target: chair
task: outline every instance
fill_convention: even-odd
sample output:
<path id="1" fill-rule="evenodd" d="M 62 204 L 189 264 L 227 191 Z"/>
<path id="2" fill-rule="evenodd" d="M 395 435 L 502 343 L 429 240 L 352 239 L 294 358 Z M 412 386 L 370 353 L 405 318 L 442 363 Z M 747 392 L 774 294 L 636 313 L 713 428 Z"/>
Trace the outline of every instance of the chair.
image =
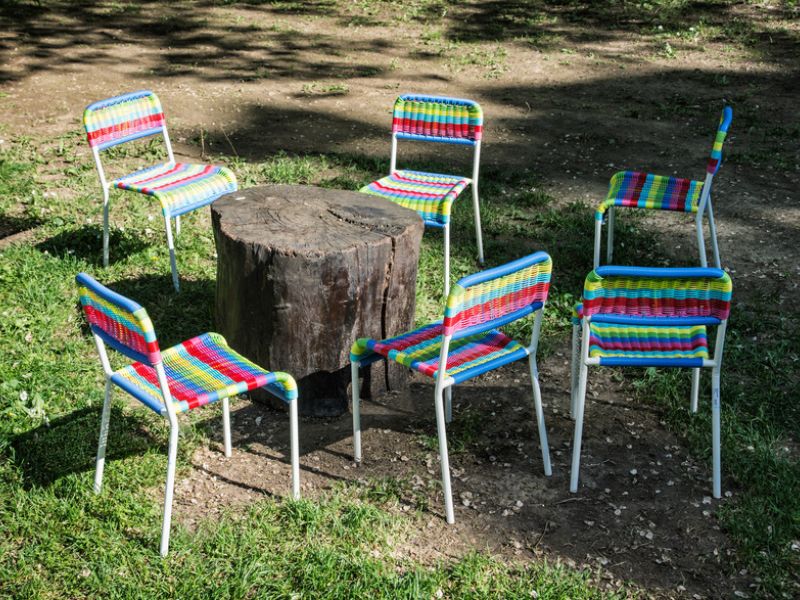
<path id="1" fill-rule="evenodd" d="M 155 197 L 160 202 L 164 218 L 174 287 L 179 292 L 178 273 L 170 220 L 175 218 L 176 236 L 180 234 L 180 216 L 186 213 L 209 204 L 220 196 L 237 190 L 237 181 L 233 172 L 224 167 L 201 164 L 179 163 L 175 161 L 161 104 L 156 95 L 150 91 L 138 91 L 93 103 L 84 110 L 83 120 L 88 142 L 91 147 L 103 192 L 103 264 L 107 267 L 109 258 L 109 189 L 116 188 Z M 134 140 L 159 134 L 163 136 L 168 158 L 167 162 L 151 166 L 108 182 L 100 157 L 100 151 Z"/>
<path id="2" fill-rule="evenodd" d="M 448 297 L 443 321 L 437 321 L 390 339 L 378 340 L 364 338 L 356 341 L 351 350 L 354 442 L 354 455 L 357 462 L 362 461 L 361 442 L 359 368 L 380 360 L 392 360 L 435 380 L 434 399 L 447 523 L 454 522 L 445 422 L 452 421 L 452 386 L 507 364 L 528 357 L 545 475 L 552 475 L 539 385 L 536 353 L 544 306 L 548 295 L 552 264 L 551 258 L 545 252 L 538 252 L 505 265 L 467 276 L 454 285 Z M 520 319 L 536 312 L 530 343 L 527 347 L 511 339 L 497 328 Z"/>
<path id="3" fill-rule="evenodd" d="M 613 253 L 615 211 L 617 207 L 626 207 L 695 213 L 696 232 L 701 266 L 707 267 L 706 248 L 703 227 L 703 217 L 707 212 L 709 230 L 716 269 L 721 267 L 716 231 L 711 200 L 712 181 L 720 166 L 722 155 L 722 147 L 732 120 L 732 109 L 726 106 L 723 110 L 708 163 L 704 182 L 632 171 L 618 172 L 611 177 L 607 198 L 598 205 L 595 213 L 594 268 L 600 267 L 601 237 L 604 217 L 607 213 L 608 226 L 607 237 L 607 263 L 612 263 Z"/>
<path id="4" fill-rule="evenodd" d="M 473 101 L 444 97 L 413 95 L 402 95 L 395 102 L 393 112 L 391 157 L 389 175 L 364 187 L 359 191 L 385 198 L 419 213 L 427 227 L 442 229 L 444 234 L 444 294 L 449 291 L 450 236 L 450 218 L 452 205 L 466 187 L 472 185 L 475 226 L 479 261 L 484 262 L 478 192 L 478 181 L 483 115 L 480 105 Z M 472 178 L 460 176 L 396 169 L 397 147 L 398 140 L 406 140 L 464 145 L 474 148 Z"/>
<path id="5" fill-rule="evenodd" d="M 97 494 L 101 491 L 110 413 L 112 383 L 170 422 L 168 463 L 160 553 L 164 557 L 168 551 L 179 425 L 177 414 L 221 400 L 223 407 L 223 431 L 225 456 L 232 455 L 228 397 L 263 387 L 285 402 L 289 406 L 292 480 L 292 496 L 299 499 L 299 470 L 297 388 L 294 379 L 286 373 L 265 371 L 232 350 L 220 334 L 205 333 L 161 352 L 151 322 L 145 309 L 136 303 L 102 285 L 85 273 L 80 273 L 76 279 L 84 312 L 92 333 L 106 377 L 105 393 L 96 463 L 94 489 Z M 115 371 L 110 365 L 106 344 L 136 362 Z"/>
<path id="6" fill-rule="evenodd" d="M 732 283 L 728 274 L 717 268 L 653 268 L 605 266 L 594 270 L 586 277 L 582 302 L 576 307 L 575 316 L 581 330 L 580 357 L 577 352 L 578 338 L 573 336 L 572 400 L 575 427 L 570 491 L 577 492 L 588 366 L 683 367 L 712 369 L 712 429 L 713 495 L 718 499 L 721 494 L 720 424 L 720 373 L 727 320 L 730 310 Z M 716 342 L 710 359 L 707 337 L 707 326 L 716 326 Z"/>

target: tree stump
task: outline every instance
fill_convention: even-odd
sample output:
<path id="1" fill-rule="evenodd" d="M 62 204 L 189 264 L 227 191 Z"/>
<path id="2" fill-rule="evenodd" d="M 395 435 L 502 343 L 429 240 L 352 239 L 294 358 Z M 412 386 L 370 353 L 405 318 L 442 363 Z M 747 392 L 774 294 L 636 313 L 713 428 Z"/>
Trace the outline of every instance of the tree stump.
<path id="1" fill-rule="evenodd" d="M 233 348 L 265 369 L 289 372 L 298 382 L 301 414 L 323 416 L 341 415 L 349 409 L 349 349 L 357 337 L 387 338 L 413 328 L 416 279 L 423 222 L 415 212 L 367 194 L 299 185 L 268 185 L 231 193 L 212 204 L 212 218 L 217 254 L 216 326 Z M 362 389 L 363 397 L 406 386 L 407 372 L 397 365 L 380 362 L 369 368 Z M 262 391 L 252 396 L 261 401 L 270 396 Z"/>

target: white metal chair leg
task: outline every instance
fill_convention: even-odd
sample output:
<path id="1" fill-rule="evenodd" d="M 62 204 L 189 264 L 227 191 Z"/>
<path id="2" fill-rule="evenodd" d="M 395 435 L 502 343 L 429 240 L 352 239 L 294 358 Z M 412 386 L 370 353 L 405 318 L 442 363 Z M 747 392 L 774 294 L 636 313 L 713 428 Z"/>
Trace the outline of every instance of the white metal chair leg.
<path id="1" fill-rule="evenodd" d="M 167 476 L 166 480 L 165 491 L 164 508 L 160 549 L 161 556 L 164 557 L 168 554 L 171 522 L 172 505 L 177 455 L 178 433 L 178 426 L 177 421 L 170 424 Z"/>
<path id="2" fill-rule="evenodd" d="M 721 498 L 721 451 L 720 430 L 721 426 L 720 421 L 720 373 L 717 367 L 712 372 L 712 453 L 713 475 L 713 494 L 715 498 Z"/>
<path id="3" fill-rule="evenodd" d="M 452 392 L 453 386 L 449 386 L 445 391 L 445 411 L 446 421 L 448 424 L 452 422 L 453 419 L 452 414 Z"/>
<path id="4" fill-rule="evenodd" d="M 359 371 L 360 363 L 354 361 L 351 365 L 352 393 L 353 438 L 354 450 L 354 458 L 355 462 L 361 462 L 362 458 L 361 443 L 360 405 L 360 390 Z"/>
<path id="5" fill-rule="evenodd" d="M 700 260 L 701 267 L 707 267 L 707 256 L 704 236 L 703 229 L 702 214 L 698 213 L 696 217 L 696 230 L 698 249 Z"/>
<path id="6" fill-rule="evenodd" d="M 575 420 L 575 426 L 571 475 L 570 484 L 570 492 L 576 493 L 578 488 L 583 421 L 585 406 L 585 397 L 587 384 L 588 370 L 587 366 L 581 360 Z"/>
<path id="7" fill-rule="evenodd" d="M 450 476 L 449 459 L 448 455 L 443 400 L 443 392 L 437 383 L 436 390 L 435 406 L 437 423 L 438 440 L 440 453 L 443 492 L 445 503 L 446 521 L 450 524 L 454 523 L 454 512 Z"/>
<path id="8" fill-rule="evenodd" d="M 484 253 L 482 239 L 482 231 L 480 213 L 478 190 L 477 181 L 473 181 L 472 186 L 472 190 L 476 236 L 476 241 L 478 249 L 478 258 L 481 265 L 484 265 Z"/>
<path id="9" fill-rule="evenodd" d="M 103 219 L 103 266 L 108 268 L 109 260 L 109 194 L 107 189 L 104 189 Z"/>
<path id="10" fill-rule="evenodd" d="M 574 420 L 576 411 L 577 399 L 577 390 L 579 362 L 579 345 L 580 341 L 579 337 L 580 329 L 579 325 L 573 324 L 572 331 L 572 345 L 571 368 L 570 401 L 570 418 Z"/>
<path id="11" fill-rule="evenodd" d="M 165 216 L 166 233 L 169 251 L 173 283 L 176 292 L 180 292 L 179 283 L 174 242 L 171 229 L 170 218 L 169 216 Z"/>
<path id="12" fill-rule="evenodd" d="M 290 446 L 291 458 L 292 480 L 292 497 L 296 500 L 300 498 L 300 480 L 299 457 L 299 443 L 298 420 L 298 400 L 295 398 L 290 404 L 289 410 L 290 416 Z"/>
<path id="13" fill-rule="evenodd" d="M 535 357 L 532 354 L 529 358 L 529 365 L 533 391 L 535 411 L 537 421 L 539 437 L 545 476 L 552 476 L 552 471 L 550 459 L 549 447 L 542 404 L 538 373 L 538 368 Z"/>
<path id="14" fill-rule="evenodd" d="M 612 264 L 613 262 L 614 226 L 615 228 L 615 209 L 612 205 L 608 210 L 608 220 L 607 243 L 607 264 Z"/>
<path id="15" fill-rule="evenodd" d="M 701 368 L 694 368 L 692 371 L 691 403 L 691 413 L 697 413 L 698 409 L 699 399 L 699 392 L 701 372 Z"/>
<path id="16" fill-rule="evenodd" d="M 223 431 L 224 453 L 226 457 L 230 457 L 232 453 L 230 417 L 229 400 L 227 397 L 222 400 L 223 412 Z"/>
<path id="17" fill-rule="evenodd" d="M 444 294 L 446 297 L 450 289 L 450 225 L 449 223 L 444 226 Z"/>
<path id="18" fill-rule="evenodd" d="M 595 219 L 595 232 L 594 245 L 593 268 L 600 267 L 601 240 L 602 236 L 602 228 L 603 222 L 602 217 L 599 219 Z"/>
<path id="19" fill-rule="evenodd" d="M 110 379 L 106 379 L 104 402 L 102 410 L 100 433 L 96 461 L 96 468 L 94 482 L 94 493 L 101 493 L 103 477 L 109 425 L 112 384 Z"/>
<path id="20" fill-rule="evenodd" d="M 721 263 L 720 259 L 716 227 L 713 215 L 713 210 L 710 198 L 709 198 L 707 206 L 709 223 L 709 230 L 714 258 L 716 268 L 721 268 Z"/>
<path id="21" fill-rule="evenodd" d="M 180 216 L 176 216 L 178 217 L 175 217 L 175 236 L 177 237 L 180 235 L 181 231 L 181 220 Z"/>

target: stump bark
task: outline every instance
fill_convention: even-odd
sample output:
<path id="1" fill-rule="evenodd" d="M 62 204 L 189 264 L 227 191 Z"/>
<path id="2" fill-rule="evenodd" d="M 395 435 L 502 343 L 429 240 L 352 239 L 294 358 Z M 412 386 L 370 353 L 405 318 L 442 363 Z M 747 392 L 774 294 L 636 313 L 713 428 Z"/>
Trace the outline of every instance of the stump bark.
<path id="1" fill-rule="evenodd" d="M 424 223 L 416 213 L 382 199 L 360 193 L 306 186 L 268 185 L 229 194 L 212 204 L 212 218 L 217 254 L 216 327 L 234 349 L 266 369 L 286 371 L 298 380 L 300 412 L 307 415 L 324 416 L 341 415 L 349 409 L 349 349 L 357 337 L 387 338 L 413 328 L 417 266 Z M 397 365 L 380 362 L 368 368 L 362 390 L 363 398 L 406 386 L 407 372 Z M 270 397 L 262 391 L 252 396 L 259 401 Z"/>

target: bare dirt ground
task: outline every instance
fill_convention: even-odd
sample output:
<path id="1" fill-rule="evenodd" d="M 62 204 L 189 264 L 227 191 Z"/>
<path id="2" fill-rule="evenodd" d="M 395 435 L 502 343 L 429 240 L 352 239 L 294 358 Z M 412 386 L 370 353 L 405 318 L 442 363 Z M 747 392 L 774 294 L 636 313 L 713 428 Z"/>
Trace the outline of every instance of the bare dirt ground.
<path id="1" fill-rule="evenodd" d="M 360 14 L 355 4 L 337 15 L 320 3 L 254 3 L 235 6 L 195 3 L 195 9 L 166 7 L 157 19 L 145 9 L 114 9 L 93 2 L 49 12 L 26 4 L 0 33 L 1 120 L 8 136 L 25 134 L 43 140 L 78 131 L 83 107 L 94 100 L 142 87 L 156 90 L 164 103 L 179 153 L 197 159 L 201 150 L 195 139 L 203 129 L 208 150 L 260 161 L 278 152 L 387 155 L 389 110 L 397 93 L 411 91 L 476 98 L 486 113 L 484 168 L 531 170 L 560 202 L 598 202 L 612 173 L 624 167 L 701 178 L 719 110 L 726 101 L 736 110 L 728 142 L 731 158 L 715 181 L 715 209 L 724 261 L 734 277 L 738 302 L 767 290 L 785 307 L 800 264 L 796 108 L 798 72 L 796 25 L 772 8 L 731 5 L 721 20 L 751 22 L 755 49 L 713 39 L 665 46 L 660 38 L 638 36 L 621 24 L 599 20 L 561 21 L 557 9 L 546 13 L 539 25 L 487 34 L 500 2 L 468 4 L 459 19 L 425 19 L 417 14 L 400 27 L 390 25 L 382 14 Z M 394 510 L 408 513 L 413 532 L 397 546 L 399 554 L 429 562 L 481 548 L 515 561 L 538 557 L 591 566 L 601 581 L 629 580 L 656 596 L 730 597 L 751 582 L 732 567 L 732 546 L 715 521 L 707 463 L 694 460 L 652 407 L 632 401 L 630 391 L 601 372 L 591 376 L 580 494 L 568 494 L 572 422 L 568 417 L 568 341 L 542 364 L 542 383 L 554 462 L 552 479 L 544 477 L 532 415 L 529 374 L 520 364 L 458 388 L 455 393 L 455 435 L 472 436 L 465 450 L 452 454 L 457 523 L 444 525 L 437 455 L 424 441 L 434 433 L 431 386 L 420 378 L 406 393 L 366 405 L 363 466 L 353 465 L 349 417 L 301 422 L 303 494 L 314 498 L 337 483 L 365 478 L 391 477 L 409 482 Z M 176 518 L 188 523 L 267 494 L 285 494 L 290 474 L 283 455 L 289 441 L 285 416 L 241 401 L 234 407 L 234 457 L 226 460 L 217 448 L 200 448 L 193 459 L 193 469 L 176 488 Z M 683 222 L 664 230 L 663 243 L 677 260 L 695 256 L 690 227 Z"/>

